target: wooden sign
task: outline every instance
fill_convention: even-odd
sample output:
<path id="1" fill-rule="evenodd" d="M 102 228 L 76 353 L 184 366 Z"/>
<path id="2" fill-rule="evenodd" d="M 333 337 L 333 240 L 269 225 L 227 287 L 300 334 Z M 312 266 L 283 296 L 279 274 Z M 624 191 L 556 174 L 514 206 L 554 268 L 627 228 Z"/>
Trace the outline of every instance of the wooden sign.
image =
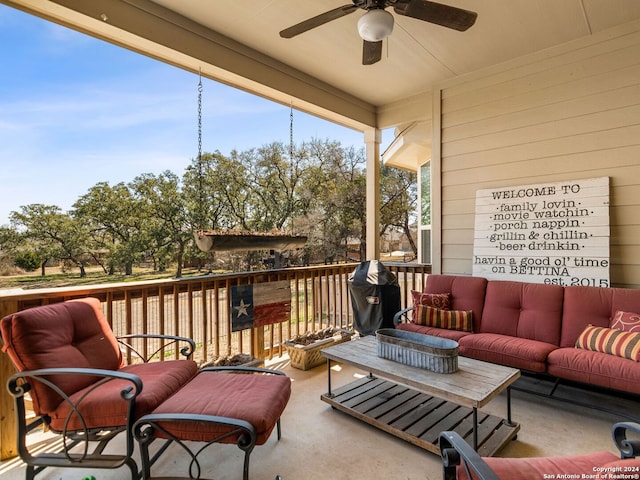
<path id="1" fill-rule="evenodd" d="M 480 190 L 476 193 L 476 207 L 473 260 L 473 275 L 493 279 L 514 280 L 567 286 L 571 285 L 609 287 L 609 177 L 601 177 L 581 180 Z"/>

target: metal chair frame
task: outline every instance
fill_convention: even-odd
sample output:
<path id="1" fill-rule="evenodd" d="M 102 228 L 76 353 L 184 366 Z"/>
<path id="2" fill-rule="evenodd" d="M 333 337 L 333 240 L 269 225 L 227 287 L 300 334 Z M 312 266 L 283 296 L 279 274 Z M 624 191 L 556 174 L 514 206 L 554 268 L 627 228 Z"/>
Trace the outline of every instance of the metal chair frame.
<path id="1" fill-rule="evenodd" d="M 135 444 L 133 437 L 133 427 L 136 417 L 136 399 L 143 387 L 142 379 L 133 374 L 116 371 L 86 368 L 47 368 L 35 370 L 27 370 L 12 375 L 8 381 L 8 389 L 14 398 L 17 420 L 17 447 L 20 458 L 27 464 L 25 475 L 26 480 L 31 480 L 46 467 L 97 468 L 113 469 L 125 466 L 130 470 L 132 479 L 139 479 L 142 475 L 132 457 Z M 64 429 L 59 432 L 62 438 L 62 448 L 53 451 L 34 453 L 27 443 L 27 435 L 41 425 L 48 427 L 51 419 L 45 416 L 29 421 L 27 417 L 27 402 L 25 397 L 32 388 L 33 382 L 40 382 L 55 391 L 70 407 L 70 413 L 66 419 Z M 106 383 L 116 379 L 127 381 L 129 385 L 122 390 L 120 395 L 127 404 L 127 416 L 124 424 L 92 429 L 88 428 L 80 410 L 81 404 L 87 395 Z M 188 344 L 180 349 L 180 354 L 189 359 L 195 349 L 195 342 L 189 338 L 167 335 L 135 334 L 116 338 L 121 346 L 132 351 L 139 360 L 146 363 L 162 349 L 185 342 Z M 99 377 L 97 381 L 89 387 L 79 399 L 74 401 L 49 379 L 55 375 L 85 375 Z M 169 340 L 157 350 L 145 358 L 127 342 L 134 338 Z M 104 449 L 119 433 L 126 433 L 126 450 L 121 454 L 104 454 Z M 79 430 L 68 429 L 69 422 L 73 419 L 79 421 L 83 427 Z"/>
<path id="2" fill-rule="evenodd" d="M 257 434 L 253 425 L 244 419 L 209 415 L 182 413 L 156 414 L 151 413 L 140 418 L 135 424 L 133 430 L 134 437 L 140 443 L 140 448 L 142 465 L 141 478 L 147 480 L 152 478 L 150 469 L 170 444 L 174 442 L 184 449 L 191 458 L 189 465 L 189 479 L 202 480 L 202 469 L 198 458 L 200 454 L 212 445 L 230 437 L 239 436 L 235 444 L 244 452 L 243 473 L 243 480 L 249 480 L 249 471 L 250 455 L 256 445 Z M 161 426 L 162 422 L 177 422 L 210 423 L 233 427 L 233 430 L 217 436 L 205 442 L 203 446 L 194 451 L 187 446 L 186 441 L 178 438 Z M 280 371 L 256 367 L 228 366 L 202 368 L 199 372 L 221 372 L 226 371 L 232 373 L 279 375 L 287 376 Z M 166 439 L 166 443 L 151 457 L 150 453 L 150 445 L 158 438 Z M 281 440 L 281 419 L 276 422 L 277 438 Z M 160 438 L 157 433 L 161 433 Z"/>
<path id="3" fill-rule="evenodd" d="M 463 464 L 468 479 L 473 478 L 472 473 L 480 480 L 500 480 L 494 472 L 478 453 L 458 434 L 452 431 L 444 431 L 439 434 L 439 442 L 443 467 L 443 480 L 457 480 L 457 467 Z M 629 459 L 640 456 L 640 440 L 627 439 L 627 431 L 632 431 L 640 434 L 640 424 L 633 422 L 618 422 L 612 426 L 612 436 L 615 446 L 619 449 L 621 459 Z"/>

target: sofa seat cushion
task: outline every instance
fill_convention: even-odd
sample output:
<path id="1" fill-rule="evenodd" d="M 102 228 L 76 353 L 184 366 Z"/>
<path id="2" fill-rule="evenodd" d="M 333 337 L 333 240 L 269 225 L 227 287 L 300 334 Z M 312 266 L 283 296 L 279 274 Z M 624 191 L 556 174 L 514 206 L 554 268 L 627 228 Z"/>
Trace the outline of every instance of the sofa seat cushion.
<path id="1" fill-rule="evenodd" d="M 456 341 L 463 337 L 471 334 L 471 332 L 438 328 L 415 324 L 415 323 L 410 322 L 408 323 L 401 323 L 395 328 L 403 330 L 450 339 Z"/>
<path id="2" fill-rule="evenodd" d="M 552 457 L 517 458 L 483 457 L 483 459 L 500 480 L 540 480 L 546 478 L 555 478 L 558 473 L 570 475 L 566 478 L 606 478 L 598 473 L 595 468 L 604 466 L 619 459 L 613 453 L 606 451 L 578 455 L 558 456 Z M 469 480 L 463 466 L 459 466 L 457 470 L 457 480 Z M 625 460 L 632 466 L 635 459 Z M 478 476 L 472 475 L 472 480 L 476 480 Z"/>
<path id="3" fill-rule="evenodd" d="M 570 347 L 558 349 L 550 353 L 548 359 L 548 373 L 555 376 L 565 379 L 633 393 L 640 394 L 640 370 L 638 362 L 604 353 Z"/>
<path id="4" fill-rule="evenodd" d="M 547 364 L 546 362 L 548 354 L 559 347 L 553 344 L 505 335 L 489 333 L 479 333 L 463 337 L 459 341 L 459 351 L 461 355 L 480 360 L 535 372 L 545 372 Z"/>
<path id="5" fill-rule="evenodd" d="M 173 361 L 155 362 L 125 366 L 119 371 L 136 375 L 142 380 L 143 389 L 136 399 L 135 406 L 135 419 L 152 411 L 187 383 L 196 375 L 198 368 L 196 362 L 189 360 L 171 360 Z M 79 430 L 83 428 L 82 419 L 88 428 L 112 427 L 126 425 L 127 413 L 127 402 L 121 399 L 121 390 L 133 384 L 124 380 L 112 380 L 98 387 L 87 395 L 78 405 L 82 420 L 76 415 L 71 415 L 66 426 L 66 430 Z M 50 413 L 52 431 L 62 431 L 65 427 L 65 422 L 70 411 L 70 405 L 66 402 L 62 402 L 57 408 Z M 89 386 L 72 395 L 71 399 L 75 403 L 93 387 Z"/>
<path id="6" fill-rule="evenodd" d="M 177 394 L 155 409 L 154 414 L 192 414 L 215 416 L 244 420 L 250 423 L 256 431 L 256 444 L 260 445 L 266 442 L 287 404 L 291 393 L 291 381 L 287 376 L 279 375 L 235 374 L 203 371 Z M 210 422 L 167 421 L 159 424 L 178 439 L 196 441 L 210 441 L 221 435 L 232 431 L 233 427 Z M 236 443 L 238 438 L 236 434 L 219 440 L 223 443 Z"/>

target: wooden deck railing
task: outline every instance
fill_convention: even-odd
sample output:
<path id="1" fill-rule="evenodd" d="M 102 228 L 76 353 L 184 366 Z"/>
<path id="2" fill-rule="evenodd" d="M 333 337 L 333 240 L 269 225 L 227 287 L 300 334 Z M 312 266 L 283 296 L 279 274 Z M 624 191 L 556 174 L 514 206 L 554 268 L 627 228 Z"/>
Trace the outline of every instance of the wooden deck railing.
<path id="1" fill-rule="evenodd" d="M 17 291 L 13 290 L 0 291 L 0 317 L 28 308 L 88 296 L 97 297 L 102 301 L 105 314 L 116 335 L 135 333 L 155 333 L 185 336 L 195 340 L 197 347 L 195 359 L 202 363 L 224 356 L 246 352 L 257 358 L 270 358 L 284 353 L 283 342 L 296 335 L 329 327 L 349 327 L 353 320 L 347 277 L 358 264 L 338 264 L 299 268 L 205 276 L 192 278 L 96 285 L 92 286 Z M 231 286 L 267 283 L 276 281 L 290 281 L 292 297 L 290 321 L 232 333 L 229 299 Z M 0 458 L 5 459 L 16 455 L 13 401 L 4 387 L 14 368 L 5 353 L 0 355 Z M 431 269 L 429 264 L 384 264 L 396 274 L 401 288 L 402 307 L 410 303 L 410 290 L 421 290 L 426 276 Z M 142 343 L 134 346 L 144 353 L 155 350 L 158 345 Z M 176 351 L 162 351 L 159 360 L 177 357 Z"/>

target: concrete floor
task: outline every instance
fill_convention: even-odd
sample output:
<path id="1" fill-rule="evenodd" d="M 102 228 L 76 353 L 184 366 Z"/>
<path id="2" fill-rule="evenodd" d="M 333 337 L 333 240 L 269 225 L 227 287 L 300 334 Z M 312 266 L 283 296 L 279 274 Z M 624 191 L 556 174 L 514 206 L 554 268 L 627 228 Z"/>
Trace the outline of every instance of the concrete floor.
<path id="1" fill-rule="evenodd" d="M 376 429 L 336 410 L 320 400 L 320 395 L 327 390 L 326 367 L 321 366 L 306 372 L 292 368 L 286 356 L 271 363 L 270 367 L 282 369 L 293 381 L 292 397 L 282 418 L 282 439 L 278 442 L 275 432 L 265 445 L 256 447 L 251 456 L 250 476 L 252 480 L 273 480 L 277 474 L 284 480 L 331 479 L 342 480 L 379 479 L 434 480 L 442 478 L 441 465 L 439 457 Z M 610 426 L 623 418 L 520 392 L 514 391 L 512 395 L 513 420 L 522 424 L 518 437 L 500 452 L 499 456 L 512 457 L 546 456 L 609 450 L 617 454 L 610 437 Z M 240 449 L 231 445 L 214 445 L 205 453 L 203 477 L 218 480 L 237 480 L 241 478 L 243 457 Z M 111 471 L 99 470 L 87 471 L 76 469 L 46 469 L 36 479 L 49 480 L 70 479 L 79 480 L 93 474 L 97 480 L 126 479 L 129 472 L 125 469 Z M 178 448 L 170 448 L 152 470 L 153 475 L 171 478 L 188 477 L 186 455 Z M 24 468 L 19 460 L 0 463 L 0 479 L 5 480 L 24 479 Z M 332 378 L 333 388 L 338 387 L 365 373 L 354 368 L 337 365 Z M 502 394 L 482 410 L 501 416 L 506 416 L 506 395 Z"/>

